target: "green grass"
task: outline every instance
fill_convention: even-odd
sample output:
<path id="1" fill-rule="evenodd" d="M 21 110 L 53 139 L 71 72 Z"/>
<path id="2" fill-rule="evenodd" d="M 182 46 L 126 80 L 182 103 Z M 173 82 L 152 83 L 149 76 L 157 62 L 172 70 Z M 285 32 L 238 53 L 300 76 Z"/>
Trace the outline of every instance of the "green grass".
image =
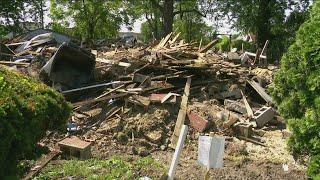
<path id="1" fill-rule="evenodd" d="M 115 156 L 110 159 L 106 160 L 96 159 L 95 158 L 87 160 L 66 160 L 56 161 L 59 163 L 50 164 L 42 170 L 42 172 L 36 177 L 33 179 L 55 179 L 67 177 L 77 177 L 89 179 L 134 179 L 145 176 L 151 177 L 159 177 L 165 172 L 165 168 L 150 157 L 146 157 L 135 160 L 132 158 L 126 158 Z"/>

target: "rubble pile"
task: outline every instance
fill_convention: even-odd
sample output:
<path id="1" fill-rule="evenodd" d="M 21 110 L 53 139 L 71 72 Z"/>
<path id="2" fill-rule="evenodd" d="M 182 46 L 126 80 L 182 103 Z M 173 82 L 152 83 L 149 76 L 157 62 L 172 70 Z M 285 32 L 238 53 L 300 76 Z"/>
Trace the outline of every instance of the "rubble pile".
<path id="1" fill-rule="evenodd" d="M 104 151 L 110 146 L 127 145 L 122 148 L 131 148 L 132 153 L 144 156 L 155 150 L 164 150 L 174 142 L 175 131 L 179 129 L 178 122 L 190 125 L 193 133 L 207 133 L 212 132 L 226 136 L 235 136 L 241 139 L 262 145 L 258 131 L 271 123 L 277 123 L 280 118 L 272 107 L 272 99 L 265 90 L 272 80 L 272 74 L 277 68 L 269 65 L 266 69 L 265 62 L 266 56 L 259 54 L 232 52 L 225 54 L 219 54 L 211 50 L 219 40 L 215 39 L 204 47 L 195 47 L 195 43 L 187 43 L 179 39 L 179 35 L 169 34 L 154 46 L 127 48 L 118 47 L 111 51 L 90 49 L 86 50 L 70 43 L 60 42 L 50 33 L 36 36 L 27 41 L 2 45 L 6 51 L 0 51 L 2 59 L 1 64 L 39 78 L 65 95 L 74 104 L 74 113 L 68 125 L 69 134 L 74 134 L 87 141 L 93 142 L 97 150 Z M 259 68 L 258 60 L 254 61 L 249 58 L 255 56 L 255 59 L 263 58 L 263 68 Z M 48 138 L 53 138 L 54 143 L 60 139 L 49 135 Z M 42 143 L 50 143 L 48 139 Z"/>

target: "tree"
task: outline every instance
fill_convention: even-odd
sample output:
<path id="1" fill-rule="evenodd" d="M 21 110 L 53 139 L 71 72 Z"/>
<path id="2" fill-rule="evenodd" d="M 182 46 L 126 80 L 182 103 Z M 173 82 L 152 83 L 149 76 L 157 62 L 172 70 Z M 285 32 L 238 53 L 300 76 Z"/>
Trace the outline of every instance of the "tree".
<path id="1" fill-rule="evenodd" d="M 179 15 L 183 16 L 184 13 L 194 13 L 199 15 L 204 16 L 198 8 L 198 1 L 194 0 L 185 1 L 177 0 L 142 0 L 140 1 L 128 1 L 131 5 L 135 7 L 135 17 L 145 17 L 150 27 L 148 28 L 152 29 L 155 35 L 160 34 L 157 32 L 164 32 L 159 37 L 165 36 L 173 31 L 173 24 L 176 16 Z M 160 21 L 162 23 L 161 30 L 159 30 L 158 22 Z M 191 7 L 190 4 L 195 4 Z"/>
<path id="2" fill-rule="evenodd" d="M 128 1 L 132 7 L 131 12 L 131 16 L 133 19 L 144 18 L 147 20 L 146 23 L 142 24 L 141 29 L 142 34 L 145 36 L 145 40 L 154 39 L 152 38 L 159 39 L 160 39 L 163 34 L 163 27 L 161 11 L 155 6 L 155 4 L 150 1 L 144 0 L 140 1 Z"/>
<path id="3" fill-rule="evenodd" d="M 36 23 L 40 23 L 43 28 L 44 20 L 44 12 L 46 11 L 45 6 L 45 0 L 28 0 L 30 1 L 17 0 L 13 1 L 9 0 L 3 0 L 1 1 L 0 2 L 0 33 L 3 35 L 9 33 L 7 32 L 12 32 L 16 34 L 20 33 L 24 30 L 28 30 L 24 23 L 24 22 L 31 21 Z"/>
<path id="4" fill-rule="evenodd" d="M 216 35 L 216 31 L 211 27 L 206 24 L 200 15 L 192 13 L 186 13 L 182 16 L 181 14 L 175 21 L 173 26 L 175 31 L 181 33 L 180 36 L 181 37 L 188 42 L 190 42 L 194 41 L 198 42 L 202 41 L 203 44 L 206 44 L 210 42 Z"/>
<path id="5" fill-rule="evenodd" d="M 209 13 L 217 19 L 219 19 L 227 17 L 227 20 L 233 24 L 235 28 L 244 34 L 253 33 L 256 37 L 256 44 L 257 48 L 262 48 L 267 39 L 270 41 L 269 51 L 268 51 L 270 59 L 279 59 L 287 47 L 282 43 L 286 43 L 285 38 L 282 38 L 287 34 L 286 30 L 291 27 L 284 26 L 287 18 L 285 12 L 305 12 L 309 5 L 309 0 L 290 1 L 284 0 L 228 0 L 222 1 L 216 0 L 206 1 L 202 0 L 202 4 L 208 4 L 205 7 L 213 9 Z M 302 22 L 297 20 L 297 25 L 292 27 L 299 27 Z M 294 33 L 289 35 L 294 36 Z M 298 29 L 294 29 L 295 32 Z"/>
<path id="6" fill-rule="evenodd" d="M 62 30 L 67 27 L 73 22 L 75 26 L 74 29 L 74 35 L 77 35 L 88 41 L 91 41 L 98 38 L 107 38 L 116 36 L 120 27 L 121 23 L 130 23 L 124 8 L 120 6 L 123 5 L 120 0 L 112 0 L 107 1 L 103 0 L 86 0 L 78 1 L 62 0 L 58 1 L 52 0 L 51 1 L 50 17 L 57 23 L 52 24 L 52 27 Z"/>
<path id="7" fill-rule="evenodd" d="M 274 85 L 271 89 L 272 95 L 276 103 L 280 113 L 288 122 L 288 124 L 293 134 L 290 138 L 288 143 L 290 150 L 294 156 L 302 159 L 306 156 L 309 160 L 308 174 L 315 179 L 320 178 L 320 94 L 320 68 L 320 47 L 320 2 L 315 0 L 309 19 L 301 26 L 297 32 L 295 40 L 281 59 L 281 64 L 280 69 L 275 76 Z"/>

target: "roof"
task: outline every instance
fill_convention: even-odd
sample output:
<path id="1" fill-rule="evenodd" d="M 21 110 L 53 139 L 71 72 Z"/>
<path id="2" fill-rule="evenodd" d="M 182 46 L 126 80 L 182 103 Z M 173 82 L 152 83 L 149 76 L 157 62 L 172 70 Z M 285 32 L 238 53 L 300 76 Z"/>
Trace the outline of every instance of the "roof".
<path id="1" fill-rule="evenodd" d="M 78 39 L 74 37 L 66 34 L 65 33 L 57 32 L 53 30 L 49 29 L 39 28 L 38 29 L 32 30 L 28 32 L 22 34 L 18 36 L 13 39 L 14 42 L 23 41 L 27 41 L 38 35 L 46 33 L 53 33 L 55 37 L 55 38 L 59 43 L 59 41 L 64 42 L 68 42 L 72 40 L 76 40 Z"/>

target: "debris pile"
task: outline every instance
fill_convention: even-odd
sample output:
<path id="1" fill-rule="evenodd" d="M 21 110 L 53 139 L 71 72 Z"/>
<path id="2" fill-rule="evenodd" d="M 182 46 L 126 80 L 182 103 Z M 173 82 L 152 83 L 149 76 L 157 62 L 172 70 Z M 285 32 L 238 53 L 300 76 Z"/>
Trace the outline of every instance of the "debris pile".
<path id="1" fill-rule="evenodd" d="M 272 98 L 266 93 L 266 87 L 272 82 L 272 74 L 277 67 L 258 68 L 256 63 L 249 60 L 253 55 L 248 53 L 231 52 L 226 56 L 217 53 L 212 50 L 218 39 L 212 41 L 204 47 L 195 47 L 195 43 L 187 43 L 179 39 L 179 35 L 169 34 L 156 45 L 152 47 L 117 48 L 111 51 L 102 50 L 86 50 L 70 43 L 59 43 L 51 33 L 36 36 L 25 42 L 8 44 L 0 54 L 6 57 L 1 63 L 33 76 L 36 76 L 65 95 L 74 104 L 74 113 L 68 127 L 69 133 L 77 135 L 87 141 L 91 141 L 94 145 L 93 150 L 106 151 L 107 146 L 119 146 L 125 144 L 125 148 L 132 147 L 132 154 L 146 155 L 152 151 L 160 149 L 165 150 L 171 144 L 173 148 L 182 124 L 189 124 L 193 132 L 204 133 L 213 132 L 227 136 L 236 136 L 241 139 L 262 145 L 257 132 L 269 123 L 275 123 L 277 114 L 272 107 Z M 266 65 L 265 47 L 262 52 L 254 55 L 263 59 L 263 67 Z M 244 61 L 250 61 L 249 66 Z M 47 139 L 43 143 L 50 143 Z M 16 46 L 14 50 L 9 49 Z"/>

